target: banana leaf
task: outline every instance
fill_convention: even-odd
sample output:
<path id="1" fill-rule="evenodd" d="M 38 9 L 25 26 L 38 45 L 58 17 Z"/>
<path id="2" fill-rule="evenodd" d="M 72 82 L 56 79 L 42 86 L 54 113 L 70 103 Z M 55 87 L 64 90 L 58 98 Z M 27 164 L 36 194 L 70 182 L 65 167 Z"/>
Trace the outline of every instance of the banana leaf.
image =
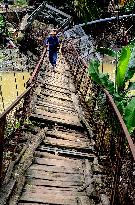
<path id="1" fill-rule="evenodd" d="M 129 63 L 125 74 L 125 78 L 124 81 L 126 82 L 132 78 L 135 72 L 135 46 L 134 44 L 134 48 L 130 47 L 131 51 L 131 55 Z"/>
<path id="2" fill-rule="evenodd" d="M 115 94 L 114 93 L 114 83 L 109 79 L 109 75 L 105 73 L 106 74 L 100 73 L 99 72 L 99 68 L 100 64 L 99 61 L 94 59 L 95 60 L 91 60 L 89 64 L 88 72 L 91 77 L 92 77 L 93 81 L 94 81 L 98 84 L 104 87 L 108 90 L 111 95 Z"/>
<path id="3" fill-rule="evenodd" d="M 125 122 L 128 129 L 130 133 L 135 129 L 135 97 L 133 98 L 132 98 L 130 102 L 129 102 L 125 108 L 124 119 Z"/>
<path id="4" fill-rule="evenodd" d="M 116 82 L 118 90 L 119 91 L 123 90 L 123 89 L 125 86 L 125 76 L 127 72 L 128 66 L 130 59 L 131 55 L 131 51 L 129 46 L 125 46 L 127 47 L 123 47 L 121 51 L 121 54 L 119 58 L 118 67 L 116 73 Z"/>

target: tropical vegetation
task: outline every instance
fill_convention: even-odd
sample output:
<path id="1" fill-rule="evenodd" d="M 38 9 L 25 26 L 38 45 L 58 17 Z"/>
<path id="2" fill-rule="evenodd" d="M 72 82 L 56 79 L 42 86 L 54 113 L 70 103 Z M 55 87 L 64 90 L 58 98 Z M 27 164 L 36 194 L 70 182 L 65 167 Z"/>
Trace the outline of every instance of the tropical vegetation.
<path id="1" fill-rule="evenodd" d="M 115 74 L 115 78 L 114 82 L 109 79 L 109 74 L 104 73 L 100 73 L 99 70 L 100 63 L 98 60 L 94 59 L 90 61 L 89 66 L 89 74 L 96 83 L 105 88 L 106 88 L 113 97 L 121 114 L 122 114 L 124 120 L 130 133 L 132 133 L 135 129 L 135 98 L 133 95 L 129 95 L 129 91 L 134 90 L 135 90 L 135 82 L 132 82 L 131 80 L 135 73 L 135 42 L 133 42 L 128 45 L 121 48 L 121 50 L 117 52 L 111 49 L 101 48 L 97 49 L 98 52 L 103 53 L 103 52 L 108 55 L 114 57 L 116 57 L 117 60 Z"/>

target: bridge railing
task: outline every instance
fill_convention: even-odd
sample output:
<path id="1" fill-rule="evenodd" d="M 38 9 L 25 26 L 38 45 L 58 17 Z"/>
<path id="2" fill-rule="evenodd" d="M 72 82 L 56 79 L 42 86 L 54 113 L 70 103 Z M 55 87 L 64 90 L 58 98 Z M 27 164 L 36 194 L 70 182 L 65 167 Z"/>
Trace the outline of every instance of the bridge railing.
<path id="1" fill-rule="evenodd" d="M 78 53 L 72 42 L 65 42 L 62 50 L 66 60 L 69 65 L 70 66 L 74 82 L 76 87 L 76 91 L 80 99 L 81 104 L 85 115 L 93 132 L 93 137 L 95 141 L 95 148 L 97 149 L 99 160 L 100 162 L 104 163 L 105 173 L 108 179 L 105 187 L 105 191 L 108 195 L 110 199 L 110 204 L 113 205 L 119 204 L 124 205 L 128 204 L 133 205 L 135 197 L 135 172 L 134 168 L 135 154 L 135 147 L 122 118 L 113 100 L 108 91 L 94 83 L 88 74 L 88 67 L 86 63 L 80 58 Z"/>
<path id="2" fill-rule="evenodd" d="M 1 185 L 8 169 L 9 165 L 11 161 L 15 160 L 16 156 L 15 156 L 20 150 L 18 148 L 18 143 L 20 136 L 21 138 L 21 133 L 19 128 L 23 125 L 25 121 L 28 117 L 30 113 L 30 104 L 33 91 L 36 84 L 36 81 L 38 73 L 43 62 L 44 57 L 46 53 L 46 49 L 45 47 L 40 58 L 36 66 L 32 75 L 27 83 L 27 88 L 6 110 L 1 114 L 0 115 L 0 185 Z M 9 158 L 11 159 L 9 161 L 8 157 Z M 14 133 L 13 135 L 12 137 L 12 133 Z"/>

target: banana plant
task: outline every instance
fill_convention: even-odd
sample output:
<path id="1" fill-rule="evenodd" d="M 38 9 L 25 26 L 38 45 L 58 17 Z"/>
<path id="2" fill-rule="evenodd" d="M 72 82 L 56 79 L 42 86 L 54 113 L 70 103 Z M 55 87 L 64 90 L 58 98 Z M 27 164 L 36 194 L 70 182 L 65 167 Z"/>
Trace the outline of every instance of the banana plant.
<path id="1" fill-rule="evenodd" d="M 89 74 L 96 83 L 105 88 L 106 88 L 113 97 L 116 104 L 119 110 L 122 115 L 128 129 L 131 134 L 135 128 L 135 97 L 133 98 L 134 97 L 129 98 L 127 94 L 129 90 L 131 90 L 135 89 L 135 82 L 130 82 L 130 80 L 133 76 L 135 73 L 135 44 L 131 42 L 131 44 L 127 46 L 122 48 L 121 51 L 117 52 L 111 49 L 104 48 L 100 48 L 99 47 L 98 52 L 103 53 L 113 57 L 116 57 L 117 54 L 118 62 L 115 80 L 117 82 L 112 82 L 109 78 L 109 74 L 104 74 L 99 72 L 99 69 L 100 63 L 98 60 L 94 59 L 90 61 L 89 66 L 88 72 Z M 116 84 L 117 88 L 116 90 L 114 87 L 114 83 Z M 128 86 L 127 87 L 126 82 L 128 82 Z"/>
<path id="2" fill-rule="evenodd" d="M 135 73 L 135 44 L 133 41 L 132 43 L 124 47 L 119 51 L 117 52 L 111 49 L 105 48 L 100 48 L 96 50 L 102 54 L 104 54 L 103 53 L 112 57 L 116 57 L 117 55 L 118 62 L 116 72 L 115 81 L 115 85 L 116 83 L 118 93 L 121 93 L 126 90 L 128 91 L 129 88 L 129 90 L 133 89 L 135 87 L 135 83 L 134 82 L 130 82 L 130 80 L 133 76 Z M 130 83 L 127 90 L 126 87 L 126 82 Z"/>

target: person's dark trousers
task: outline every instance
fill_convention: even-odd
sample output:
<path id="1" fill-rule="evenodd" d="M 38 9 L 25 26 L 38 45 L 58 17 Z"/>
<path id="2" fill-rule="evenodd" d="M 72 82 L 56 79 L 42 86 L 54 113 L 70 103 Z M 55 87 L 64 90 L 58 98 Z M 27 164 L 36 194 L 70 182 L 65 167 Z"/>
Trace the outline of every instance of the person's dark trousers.
<path id="1" fill-rule="evenodd" d="M 57 57 L 57 51 L 49 51 L 49 60 L 52 65 L 56 65 Z"/>

